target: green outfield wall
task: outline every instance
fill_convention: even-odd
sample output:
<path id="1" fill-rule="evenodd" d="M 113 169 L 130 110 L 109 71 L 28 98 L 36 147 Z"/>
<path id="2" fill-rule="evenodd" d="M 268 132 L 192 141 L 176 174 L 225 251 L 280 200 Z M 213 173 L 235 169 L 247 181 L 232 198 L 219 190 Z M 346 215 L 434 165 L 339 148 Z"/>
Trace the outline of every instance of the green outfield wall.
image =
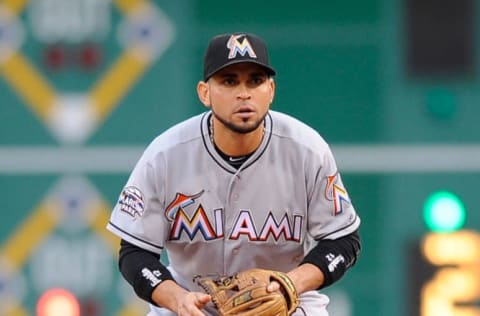
<path id="1" fill-rule="evenodd" d="M 38 300 L 51 288 L 67 288 L 80 302 L 83 316 L 126 316 L 145 315 L 145 306 L 121 278 L 117 268 L 118 240 L 104 229 L 110 211 L 136 160 L 150 140 L 173 124 L 205 110 L 195 95 L 196 82 L 201 78 L 203 53 L 208 38 L 219 33 L 240 31 L 257 33 L 268 42 L 271 63 L 277 71 L 274 109 L 291 114 L 316 128 L 331 145 L 350 196 L 362 220 L 363 251 L 359 262 L 341 281 L 326 289 L 332 300 L 331 316 L 432 316 L 419 310 L 426 304 L 422 291 L 443 267 L 429 262 L 417 249 L 431 232 L 423 220 L 424 202 L 433 191 L 446 190 L 461 198 L 467 218 L 460 230 L 480 232 L 479 194 L 480 180 L 480 79 L 478 75 L 479 9 L 474 4 L 469 11 L 471 34 L 465 46 L 473 51 L 473 61 L 467 70 L 423 74 L 413 73 L 409 67 L 409 21 L 406 17 L 408 0 L 270 1 L 245 0 L 240 3 L 208 0 L 173 1 L 143 0 L 0 0 L 0 187 L 2 194 L 0 229 L 0 315 L 13 316 L 36 315 Z M 480 289 L 462 301 L 479 315 Z M 477 256 L 466 263 L 475 277 L 480 274 L 480 249 Z M 412 262 L 422 262 L 426 272 L 420 275 L 412 273 Z M 456 307 L 457 298 L 449 297 L 446 303 Z M 453 306 L 450 316 L 459 315 Z"/>

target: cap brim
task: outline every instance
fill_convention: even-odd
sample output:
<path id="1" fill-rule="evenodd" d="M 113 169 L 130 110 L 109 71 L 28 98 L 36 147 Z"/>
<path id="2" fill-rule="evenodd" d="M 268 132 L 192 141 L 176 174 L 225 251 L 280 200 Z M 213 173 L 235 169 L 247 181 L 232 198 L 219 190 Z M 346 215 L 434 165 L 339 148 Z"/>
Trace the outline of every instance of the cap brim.
<path id="1" fill-rule="evenodd" d="M 253 60 L 246 60 L 236 59 L 238 60 L 233 60 L 212 71 L 204 77 L 204 81 L 206 81 L 216 73 L 225 68 L 235 64 L 244 63 L 250 63 L 258 65 L 263 67 L 270 76 L 275 76 L 276 74 L 275 70 L 269 66 L 257 61 Z"/>

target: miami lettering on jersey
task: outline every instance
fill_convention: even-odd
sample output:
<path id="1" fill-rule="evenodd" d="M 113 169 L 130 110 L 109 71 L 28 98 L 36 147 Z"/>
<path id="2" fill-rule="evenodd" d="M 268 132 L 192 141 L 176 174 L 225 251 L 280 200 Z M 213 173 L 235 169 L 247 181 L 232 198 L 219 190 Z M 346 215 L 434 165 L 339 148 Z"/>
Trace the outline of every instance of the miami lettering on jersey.
<path id="1" fill-rule="evenodd" d="M 338 172 L 331 176 L 327 176 L 327 182 L 325 192 L 325 198 L 328 200 L 333 202 L 333 211 L 334 209 L 333 216 L 337 215 L 343 212 L 343 204 L 351 204 L 351 202 L 347 192 L 341 184 L 340 178 Z"/>
<path id="2" fill-rule="evenodd" d="M 252 241 L 266 241 L 269 236 L 273 236 L 274 239 L 278 241 L 283 234 L 285 240 L 300 241 L 300 237 L 302 220 L 302 216 L 294 216 L 293 227 L 290 224 L 286 213 L 278 224 L 275 219 L 274 215 L 270 212 L 265 221 L 259 233 L 258 234 L 250 210 L 241 210 L 230 235 L 230 239 L 238 239 L 241 235 L 245 235 Z"/>
<path id="3" fill-rule="evenodd" d="M 265 241 L 270 237 L 278 241 L 282 236 L 286 240 L 300 242 L 301 236 L 303 216 L 295 215 L 291 222 L 286 214 L 278 221 L 271 211 L 261 225 L 257 227 L 252 211 L 243 209 L 239 213 L 227 238 L 233 240 L 237 240 L 243 235 L 251 241 Z M 199 233 L 205 240 L 211 240 L 224 238 L 224 225 L 223 221 L 224 215 L 224 209 L 222 208 L 213 210 L 213 217 L 212 222 L 209 220 L 205 210 L 201 204 L 195 209 L 194 213 L 190 216 L 185 212 L 184 207 L 191 204 L 178 204 L 174 212 L 167 208 L 166 212 L 168 220 L 173 216 L 172 224 L 169 236 L 169 240 L 179 240 L 185 236 L 192 241 Z M 182 194 L 177 194 L 176 201 L 179 196 L 187 196 Z"/>
<path id="4" fill-rule="evenodd" d="M 184 212 L 183 208 L 179 208 L 176 214 L 170 233 L 170 240 L 178 240 L 181 238 L 182 232 L 185 232 L 189 239 L 193 241 L 193 239 L 199 231 L 205 240 L 212 240 L 218 238 L 216 230 L 214 230 L 208 219 L 208 218 L 201 204 L 197 209 L 192 218 L 190 219 L 186 213 Z M 214 214 L 217 216 L 219 214 Z"/>
<path id="5" fill-rule="evenodd" d="M 257 58 L 256 54 L 247 38 L 246 39 L 245 34 L 241 34 L 237 35 L 232 35 L 229 39 L 227 43 L 227 48 L 229 48 L 229 53 L 228 58 L 231 59 L 235 58 L 238 52 L 241 56 L 245 56 L 245 54 L 247 54 L 252 58 Z M 242 37 L 244 37 L 242 41 L 238 40 Z"/>

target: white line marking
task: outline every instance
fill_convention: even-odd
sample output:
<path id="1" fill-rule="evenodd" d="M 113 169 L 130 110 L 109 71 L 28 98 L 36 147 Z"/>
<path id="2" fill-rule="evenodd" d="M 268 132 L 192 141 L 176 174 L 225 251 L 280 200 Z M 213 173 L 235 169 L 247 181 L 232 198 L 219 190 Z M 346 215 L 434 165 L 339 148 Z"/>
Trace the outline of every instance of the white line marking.
<path id="1" fill-rule="evenodd" d="M 339 170 L 343 173 L 389 173 L 412 172 L 480 172 L 480 144 L 468 144 L 463 145 L 441 144 L 434 145 L 426 144 L 417 144 L 415 145 L 332 145 L 332 150 L 335 156 Z M 145 147 L 137 146 L 118 146 L 66 147 L 35 147 L 2 146 L 0 150 L 0 174 L 31 174 L 54 173 L 129 173 L 141 155 Z"/>

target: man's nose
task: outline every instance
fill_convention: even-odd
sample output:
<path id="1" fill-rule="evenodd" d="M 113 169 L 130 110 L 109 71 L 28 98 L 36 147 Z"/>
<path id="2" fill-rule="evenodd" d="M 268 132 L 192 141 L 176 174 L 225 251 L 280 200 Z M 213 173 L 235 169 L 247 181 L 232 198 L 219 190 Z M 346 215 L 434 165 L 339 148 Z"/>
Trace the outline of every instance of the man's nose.
<path id="1" fill-rule="evenodd" d="M 241 99 L 248 99 L 251 97 L 251 93 L 249 87 L 246 85 L 248 84 L 243 84 L 239 85 L 237 97 Z"/>

